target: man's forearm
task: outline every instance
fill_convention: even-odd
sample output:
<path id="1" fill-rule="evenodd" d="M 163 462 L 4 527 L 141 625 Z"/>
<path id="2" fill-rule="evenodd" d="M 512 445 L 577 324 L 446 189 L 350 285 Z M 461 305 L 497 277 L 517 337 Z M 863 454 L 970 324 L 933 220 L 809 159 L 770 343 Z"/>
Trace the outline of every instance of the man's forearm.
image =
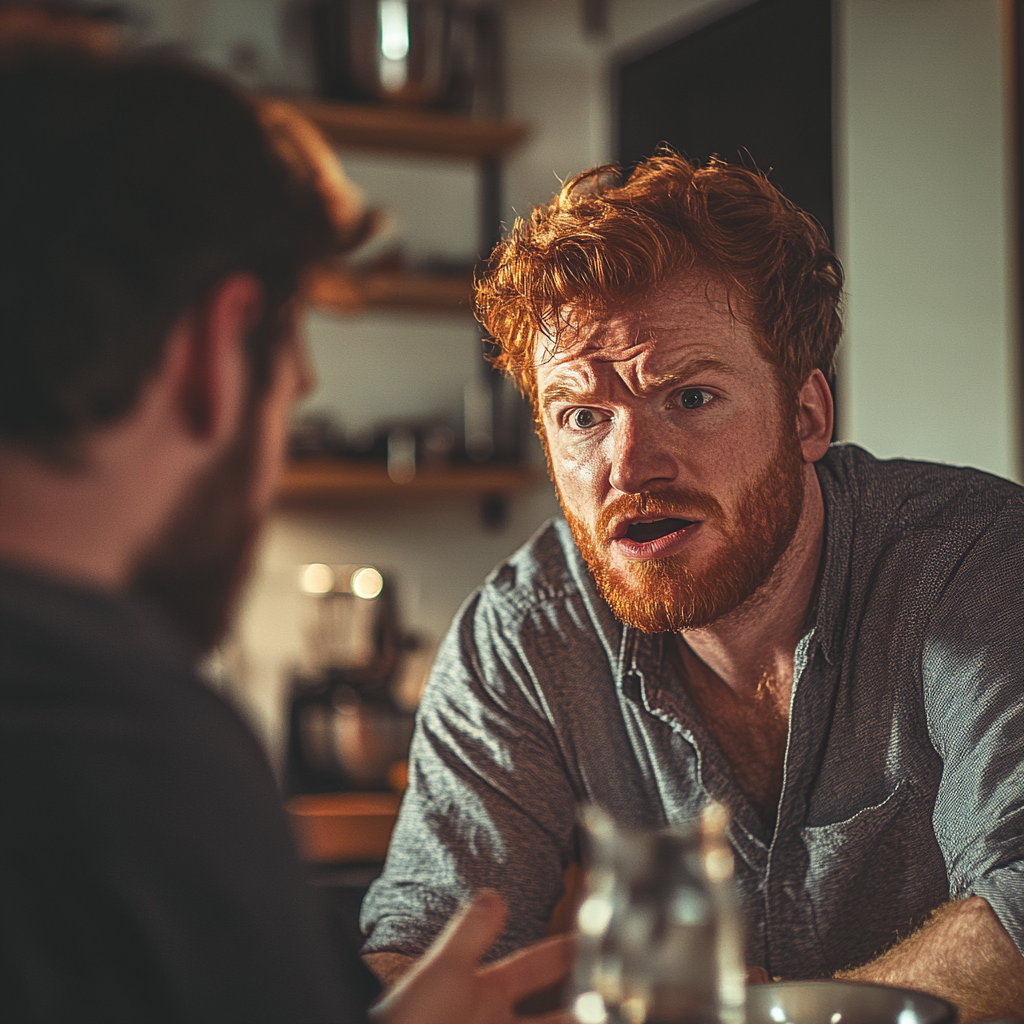
<path id="1" fill-rule="evenodd" d="M 957 1006 L 962 1024 L 1024 1014 L 1024 959 L 987 902 L 978 896 L 940 907 L 919 931 L 870 963 L 854 970 L 841 972 L 840 977 L 882 983 L 921 991 L 945 998 Z"/>
<path id="2" fill-rule="evenodd" d="M 372 971 L 386 988 L 393 986 L 401 977 L 407 973 L 416 962 L 416 958 L 399 953 L 391 952 L 367 953 L 363 959 L 368 968 Z"/>

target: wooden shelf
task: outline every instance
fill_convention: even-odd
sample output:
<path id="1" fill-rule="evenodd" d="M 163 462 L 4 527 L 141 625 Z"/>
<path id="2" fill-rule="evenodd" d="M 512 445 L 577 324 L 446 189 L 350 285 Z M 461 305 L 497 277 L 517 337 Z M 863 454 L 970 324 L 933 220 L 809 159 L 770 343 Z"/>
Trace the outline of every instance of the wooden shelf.
<path id="1" fill-rule="evenodd" d="M 389 793 L 339 793 L 295 796 L 288 801 L 286 807 L 301 855 L 309 863 L 340 863 L 384 860 L 397 816 L 401 795 Z"/>
<path id="2" fill-rule="evenodd" d="M 289 98 L 288 102 L 299 108 L 337 146 L 377 151 L 431 155 L 454 158 L 498 158 L 523 142 L 529 134 L 529 126 L 522 122 L 447 113 L 417 108 L 335 103 L 327 100 Z"/>
<path id="3" fill-rule="evenodd" d="M 354 272 L 327 269 L 317 272 L 311 283 L 309 301 L 317 307 L 344 313 L 356 313 L 369 309 L 390 309 L 471 314 L 473 282 L 471 276 L 389 273 L 361 274 Z"/>
<path id="4" fill-rule="evenodd" d="M 385 466 L 378 463 L 312 459 L 293 462 L 288 468 L 279 489 L 279 497 L 284 500 L 357 498 L 362 497 L 417 497 L 509 495 L 535 489 L 547 478 L 540 470 L 530 466 L 508 465 L 461 465 L 421 468 L 410 482 L 398 484 L 390 480 Z"/>

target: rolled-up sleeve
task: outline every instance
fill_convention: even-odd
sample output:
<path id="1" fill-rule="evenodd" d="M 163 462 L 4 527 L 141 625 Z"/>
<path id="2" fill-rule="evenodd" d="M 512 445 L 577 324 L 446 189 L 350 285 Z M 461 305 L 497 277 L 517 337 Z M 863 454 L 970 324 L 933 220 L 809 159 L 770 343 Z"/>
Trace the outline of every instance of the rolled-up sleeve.
<path id="1" fill-rule="evenodd" d="M 417 955 L 424 951 L 460 903 L 482 888 L 493 888 L 504 896 L 510 909 L 506 927 L 490 956 L 497 957 L 541 937 L 562 890 L 563 870 L 572 853 L 576 802 L 549 719 L 537 676 L 552 653 L 530 645 L 531 615 L 544 614 L 536 609 L 515 610 L 487 597 L 487 587 L 467 600 L 440 649 L 418 713 L 410 757 L 410 778 L 383 874 L 372 886 L 363 905 L 361 925 L 368 938 L 363 952 L 389 951 Z"/>
<path id="2" fill-rule="evenodd" d="M 944 855 L 953 900 L 977 894 L 988 901 L 1018 948 L 1024 953 L 1024 522 L 1017 511 L 1001 515 L 976 541 L 951 578 L 938 603 L 924 641 L 922 668 L 928 729 L 932 743 L 944 762 L 933 815 L 934 832 Z"/>

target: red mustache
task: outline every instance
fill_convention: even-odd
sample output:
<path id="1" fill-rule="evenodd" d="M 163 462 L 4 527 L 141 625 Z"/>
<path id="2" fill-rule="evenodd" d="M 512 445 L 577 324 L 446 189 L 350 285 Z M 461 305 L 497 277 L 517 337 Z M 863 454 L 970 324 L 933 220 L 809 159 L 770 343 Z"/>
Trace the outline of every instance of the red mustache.
<path id="1" fill-rule="evenodd" d="M 607 542 L 612 522 L 627 518 L 656 516 L 670 518 L 711 520 L 723 518 L 722 506 L 714 496 L 706 492 L 682 489 L 668 489 L 655 492 L 642 492 L 626 495 L 613 499 L 599 515 L 595 532 L 596 537 Z"/>

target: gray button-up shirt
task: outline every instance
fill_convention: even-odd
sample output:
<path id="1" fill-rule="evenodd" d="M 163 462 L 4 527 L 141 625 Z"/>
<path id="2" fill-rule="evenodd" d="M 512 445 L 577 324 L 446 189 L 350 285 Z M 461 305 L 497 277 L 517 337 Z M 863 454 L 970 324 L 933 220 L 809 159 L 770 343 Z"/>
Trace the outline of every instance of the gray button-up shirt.
<path id="1" fill-rule="evenodd" d="M 782 976 L 818 976 L 867 961 L 919 925 L 939 903 L 975 894 L 986 897 L 1020 950 L 1024 940 L 1024 488 L 979 472 L 905 461 L 880 462 L 854 446 L 839 445 L 817 464 L 826 510 L 826 552 L 814 625 L 797 645 L 783 791 L 773 833 L 766 832 L 680 682 L 664 636 L 647 636 L 618 622 L 597 592 L 564 521 L 547 525 L 468 598 L 442 645 L 419 712 L 405 797 L 384 874 L 373 886 L 362 909 L 368 949 L 421 953 L 462 899 L 485 885 L 504 893 L 511 911 L 495 956 L 543 936 L 573 850 L 578 802 L 596 802 L 622 823 L 654 828 L 692 818 L 712 798 L 730 808 L 737 885 L 749 924 L 748 960 Z"/>

